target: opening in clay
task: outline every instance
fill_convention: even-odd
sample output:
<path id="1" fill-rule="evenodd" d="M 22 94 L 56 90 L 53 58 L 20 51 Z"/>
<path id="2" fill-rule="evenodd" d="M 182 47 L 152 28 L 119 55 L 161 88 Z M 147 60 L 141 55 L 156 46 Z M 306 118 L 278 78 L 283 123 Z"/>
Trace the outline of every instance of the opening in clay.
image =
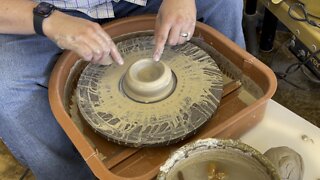
<path id="1" fill-rule="evenodd" d="M 159 101 L 169 96 L 172 92 L 175 86 L 174 76 L 170 68 L 163 62 L 156 62 L 151 59 L 141 59 L 130 66 L 125 75 L 122 82 L 122 88 L 125 94 L 132 99 L 139 102 L 149 103 Z"/>
<path id="2" fill-rule="evenodd" d="M 135 63 L 132 67 L 135 78 L 139 81 L 144 82 L 150 82 L 158 80 L 164 73 L 164 67 L 163 63 L 159 63 L 151 61 L 142 61 L 145 63 Z"/>

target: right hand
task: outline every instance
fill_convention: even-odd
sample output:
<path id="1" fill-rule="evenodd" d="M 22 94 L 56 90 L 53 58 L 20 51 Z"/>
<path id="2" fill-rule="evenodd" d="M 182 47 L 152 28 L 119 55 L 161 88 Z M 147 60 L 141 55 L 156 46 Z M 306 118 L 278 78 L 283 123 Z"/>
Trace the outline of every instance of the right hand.
<path id="1" fill-rule="evenodd" d="M 43 27 L 44 34 L 50 39 L 56 43 L 60 48 L 74 51 L 86 61 L 89 61 L 95 64 L 105 64 L 110 55 L 114 61 L 121 65 L 123 64 L 123 59 L 118 51 L 116 46 L 110 37 L 101 27 L 98 23 L 95 23 L 88 20 L 76 17 L 70 16 L 59 11 L 55 11 L 50 17 L 44 20 Z"/>

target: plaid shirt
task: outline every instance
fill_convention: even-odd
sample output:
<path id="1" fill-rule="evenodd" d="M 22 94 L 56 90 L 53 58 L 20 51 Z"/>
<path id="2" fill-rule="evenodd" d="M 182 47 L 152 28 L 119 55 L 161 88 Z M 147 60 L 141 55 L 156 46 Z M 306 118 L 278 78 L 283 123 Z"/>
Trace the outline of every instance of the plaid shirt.
<path id="1" fill-rule="evenodd" d="M 90 16 L 90 17 L 99 19 L 106 18 L 111 18 L 115 17 L 114 14 L 112 3 L 112 1 L 117 2 L 121 1 L 119 0 L 33 0 L 36 2 L 47 2 L 56 6 L 57 7 L 64 9 L 77 10 L 82 12 Z M 147 0 L 124 0 L 138 5 L 145 6 L 147 2 Z"/>

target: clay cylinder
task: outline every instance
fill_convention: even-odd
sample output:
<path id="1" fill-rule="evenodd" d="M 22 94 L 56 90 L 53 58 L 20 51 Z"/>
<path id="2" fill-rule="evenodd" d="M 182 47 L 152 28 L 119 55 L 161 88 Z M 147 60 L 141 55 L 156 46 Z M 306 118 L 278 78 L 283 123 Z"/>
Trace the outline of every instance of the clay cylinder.
<path id="1" fill-rule="evenodd" d="M 173 81 L 172 72 L 170 68 L 166 64 L 162 62 L 156 62 L 150 59 L 143 59 L 136 62 L 130 66 L 124 77 L 122 84 L 123 90 L 125 94 L 134 100 L 140 102 L 149 103 L 161 100 L 167 97 L 172 91 L 174 85 Z"/>

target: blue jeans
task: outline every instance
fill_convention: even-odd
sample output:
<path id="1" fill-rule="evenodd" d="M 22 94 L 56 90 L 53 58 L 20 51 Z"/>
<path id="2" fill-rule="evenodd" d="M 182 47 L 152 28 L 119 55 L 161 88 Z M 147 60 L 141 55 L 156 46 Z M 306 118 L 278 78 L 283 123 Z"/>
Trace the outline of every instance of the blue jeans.
<path id="1" fill-rule="evenodd" d="M 62 52 L 55 44 L 45 37 L 37 35 L 14 35 L 0 34 L 0 136 L 16 158 L 24 165 L 30 168 L 37 179 L 92 179 L 93 175 L 87 165 L 59 125 L 51 112 L 48 100 L 48 82 L 51 71 L 56 62 L 56 60 Z M 217 0 L 213 1 L 203 0 L 197 0 L 198 13 L 197 18 L 209 25 L 215 28 L 237 43 L 244 48 L 244 40 L 241 26 L 243 5 L 241 0 Z M 160 5 L 161 1 L 157 0 L 149 0 L 146 7 L 136 6 L 123 1 L 114 4 L 116 17 L 120 17 L 151 13 L 156 13 Z M 77 12 L 68 11 L 69 14 L 85 18 L 102 23 L 106 22 L 111 20 L 93 20 L 84 14 Z"/>

